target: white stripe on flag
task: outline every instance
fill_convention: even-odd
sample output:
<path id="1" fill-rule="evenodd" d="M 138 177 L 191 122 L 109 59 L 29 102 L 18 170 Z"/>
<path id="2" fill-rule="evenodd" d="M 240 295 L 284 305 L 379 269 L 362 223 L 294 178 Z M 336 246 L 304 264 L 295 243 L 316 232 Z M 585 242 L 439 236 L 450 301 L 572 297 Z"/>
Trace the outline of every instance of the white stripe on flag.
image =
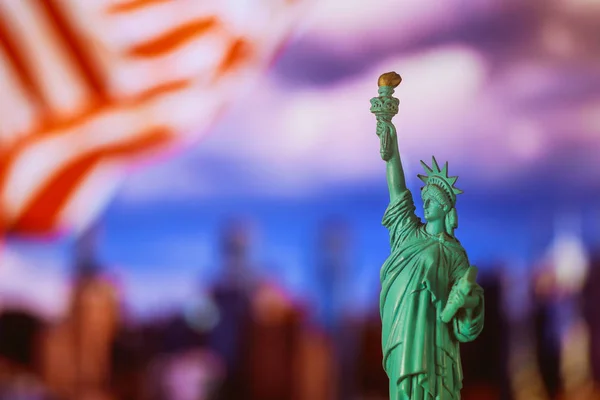
<path id="1" fill-rule="evenodd" d="M 37 113 L 34 105 L 29 95 L 19 82 L 19 79 L 2 47 L 0 47 L 0 144 L 7 145 L 17 137 L 22 135 L 31 130 L 36 122 Z"/>
<path id="2" fill-rule="evenodd" d="M 122 181 L 123 169 L 122 163 L 117 161 L 100 163 L 84 176 L 77 187 L 72 193 L 68 201 L 58 215 L 56 224 L 58 229 L 69 229 L 76 235 L 84 231 L 102 211 L 104 207 L 113 196 Z"/>

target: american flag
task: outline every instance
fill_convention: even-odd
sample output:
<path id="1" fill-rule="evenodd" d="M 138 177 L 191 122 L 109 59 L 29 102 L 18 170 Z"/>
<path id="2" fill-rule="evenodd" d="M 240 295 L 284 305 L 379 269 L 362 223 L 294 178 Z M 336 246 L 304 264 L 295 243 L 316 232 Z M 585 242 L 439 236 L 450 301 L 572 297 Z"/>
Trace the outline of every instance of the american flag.
<path id="1" fill-rule="evenodd" d="M 306 3 L 299 0 L 0 0 L 0 210 L 4 233 L 36 235 L 83 229 L 98 215 L 132 165 L 197 140 L 247 81 L 267 67 L 289 34 Z"/>

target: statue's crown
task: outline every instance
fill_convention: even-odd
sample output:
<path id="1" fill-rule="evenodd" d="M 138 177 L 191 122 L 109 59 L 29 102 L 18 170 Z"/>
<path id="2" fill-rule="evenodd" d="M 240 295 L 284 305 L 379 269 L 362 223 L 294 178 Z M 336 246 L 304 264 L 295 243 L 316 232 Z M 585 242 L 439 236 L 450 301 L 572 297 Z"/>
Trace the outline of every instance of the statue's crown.
<path id="1" fill-rule="evenodd" d="M 441 170 L 434 156 L 432 158 L 432 164 L 431 168 L 424 163 L 426 162 L 420 161 L 428 175 L 423 175 L 419 174 L 418 177 L 427 185 L 432 184 L 441 188 L 448 196 L 451 201 L 453 206 L 456 204 L 456 196 L 464 192 L 454 186 L 454 185 L 458 178 L 457 176 L 451 177 L 448 176 L 448 165 L 447 161 Z"/>

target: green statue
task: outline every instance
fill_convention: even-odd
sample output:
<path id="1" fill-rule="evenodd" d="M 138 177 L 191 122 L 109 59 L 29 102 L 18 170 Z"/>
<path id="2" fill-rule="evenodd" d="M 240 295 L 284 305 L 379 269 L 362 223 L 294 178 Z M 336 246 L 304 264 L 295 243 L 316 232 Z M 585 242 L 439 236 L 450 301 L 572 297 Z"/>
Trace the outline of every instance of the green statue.
<path id="1" fill-rule="evenodd" d="M 387 181 L 391 200 L 383 218 L 383 224 L 390 232 L 391 253 L 382 267 L 380 277 L 381 281 L 380 310 L 382 321 L 383 366 L 389 378 L 390 400 L 458 400 L 462 384 L 462 370 L 459 349 L 459 343 L 473 341 L 483 329 L 484 315 L 483 289 L 476 283 L 477 268 L 470 265 L 466 252 L 454 235 L 454 231 L 457 227 L 456 196 L 462 192 L 454 186 L 458 177 L 448 177 L 448 163 L 441 169 L 433 157 L 431 168 L 421 161 L 427 174 L 418 176 L 426 184 L 421 190 L 426 224 L 415 215 L 415 208 L 411 192 L 407 189 L 398 146 L 396 130 L 391 120 L 398 111 L 399 100 L 391 96 L 402 80 L 398 74 L 391 72 L 379 77 L 379 97 L 371 99 L 371 112 L 377 116 L 377 134 L 380 139 L 381 156 L 387 165 Z"/>

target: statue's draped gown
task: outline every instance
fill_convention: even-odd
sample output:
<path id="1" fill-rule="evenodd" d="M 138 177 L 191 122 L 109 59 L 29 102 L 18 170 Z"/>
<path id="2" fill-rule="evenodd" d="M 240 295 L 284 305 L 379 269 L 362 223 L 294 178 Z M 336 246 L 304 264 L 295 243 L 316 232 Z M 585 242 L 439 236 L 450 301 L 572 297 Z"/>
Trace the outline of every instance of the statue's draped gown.
<path id="1" fill-rule="evenodd" d="M 390 381 L 390 400 L 397 400 L 455 400 L 460 399 L 460 390 L 462 386 L 462 371 L 459 350 L 459 342 L 467 342 L 475 339 L 483 329 L 484 313 L 483 290 L 477 285 L 472 292 L 480 297 L 479 305 L 468 315 L 465 309 L 460 309 L 449 323 L 442 322 L 440 316 L 453 285 L 464 275 L 470 265 L 464 248 L 455 238 L 447 234 L 433 235 L 426 232 L 425 226 L 415 214 L 415 208 L 410 191 L 406 190 L 401 196 L 390 204 L 384 215 L 383 222 L 390 232 L 391 254 L 381 269 L 382 288 L 380 302 L 382 324 L 383 364 Z"/>

